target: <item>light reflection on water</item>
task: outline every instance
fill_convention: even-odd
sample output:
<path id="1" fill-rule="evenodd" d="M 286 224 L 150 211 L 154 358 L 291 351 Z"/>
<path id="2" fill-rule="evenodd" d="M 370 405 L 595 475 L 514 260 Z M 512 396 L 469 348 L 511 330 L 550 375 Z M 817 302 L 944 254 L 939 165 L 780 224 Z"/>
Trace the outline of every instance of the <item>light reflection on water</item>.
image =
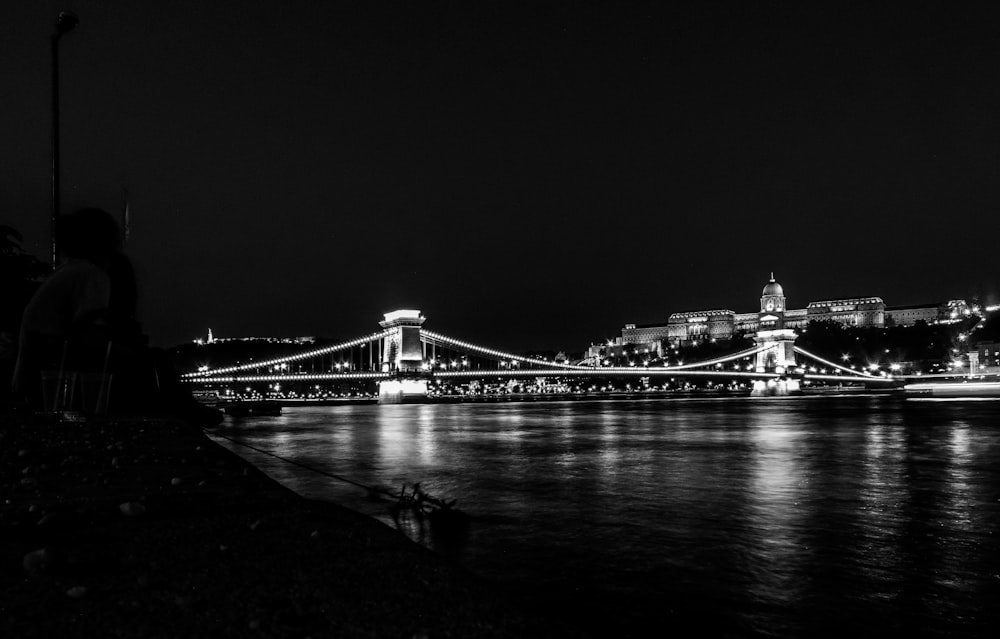
<path id="1" fill-rule="evenodd" d="M 658 401 L 356 406 L 287 409 L 282 416 L 227 423 L 222 433 L 328 472 L 392 490 L 418 481 L 432 495 L 454 500 L 475 518 L 467 540 L 420 539 L 491 578 L 585 601 L 598 622 L 614 617 L 618 632 L 638 634 L 644 622 L 699 619 L 706 629 L 740 635 L 834 634 L 876 628 L 885 631 L 913 630 L 974 636 L 990 622 L 1000 574 L 996 535 L 1000 481 L 1000 403 L 914 403 L 886 398 L 783 399 L 777 400 Z M 330 499 L 392 523 L 385 505 L 372 502 L 358 489 L 239 448 L 235 450 L 302 495 Z"/>

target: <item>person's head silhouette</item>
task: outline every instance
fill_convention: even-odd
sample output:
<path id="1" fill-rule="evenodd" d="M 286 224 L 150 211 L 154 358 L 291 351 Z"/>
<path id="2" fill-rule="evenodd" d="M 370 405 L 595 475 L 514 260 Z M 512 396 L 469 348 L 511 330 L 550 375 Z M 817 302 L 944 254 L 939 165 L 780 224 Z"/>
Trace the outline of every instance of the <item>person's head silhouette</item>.
<path id="1" fill-rule="evenodd" d="M 57 244 L 66 257 L 71 258 L 86 259 L 98 264 L 104 264 L 116 253 L 121 251 L 122 246 L 118 225 L 112 216 L 104 210 L 95 208 L 86 208 L 61 217 L 57 221 L 56 230 Z"/>

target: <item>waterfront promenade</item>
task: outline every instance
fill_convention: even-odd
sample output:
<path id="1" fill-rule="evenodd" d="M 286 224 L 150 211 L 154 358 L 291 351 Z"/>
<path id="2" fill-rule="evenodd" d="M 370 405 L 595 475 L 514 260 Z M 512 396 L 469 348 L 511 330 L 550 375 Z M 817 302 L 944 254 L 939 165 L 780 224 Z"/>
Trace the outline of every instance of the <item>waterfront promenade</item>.
<path id="1" fill-rule="evenodd" d="M 198 429 L 177 421 L 147 417 L 80 423 L 52 423 L 7 407 L 0 418 L 0 482 L 4 498 L 0 506 L 0 637 L 210 636 L 314 637 L 489 637 L 570 636 L 576 634 L 564 624 L 530 612 L 504 593 L 377 521 L 331 503 L 307 500 L 284 488 L 247 463 L 213 443 Z"/>

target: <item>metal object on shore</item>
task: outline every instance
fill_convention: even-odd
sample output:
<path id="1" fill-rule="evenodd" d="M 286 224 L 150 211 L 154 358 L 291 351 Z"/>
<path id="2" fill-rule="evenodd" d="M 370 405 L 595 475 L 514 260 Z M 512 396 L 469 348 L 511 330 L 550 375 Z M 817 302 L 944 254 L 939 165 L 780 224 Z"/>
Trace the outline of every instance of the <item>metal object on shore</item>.
<path id="1" fill-rule="evenodd" d="M 237 417 L 258 416 L 269 416 L 280 415 L 282 411 L 281 404 L 275 402 L 262 401 L 258 402 L 242 402 L 225 405 L 221 409 L 228 415 Z"/>

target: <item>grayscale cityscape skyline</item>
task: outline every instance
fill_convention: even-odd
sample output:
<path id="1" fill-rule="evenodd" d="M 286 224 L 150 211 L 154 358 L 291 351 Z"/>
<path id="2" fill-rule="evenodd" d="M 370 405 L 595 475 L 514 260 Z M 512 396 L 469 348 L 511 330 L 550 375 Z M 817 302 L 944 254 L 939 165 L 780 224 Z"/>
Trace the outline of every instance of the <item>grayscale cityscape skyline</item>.
<path id="1" fill-rule="evenodd" d="M 582 2 L 239 0 L 34 0 L 6 3 L 0 22 L 0 298 L 0 638 L 213 637 L 606 638 L 993 637 L 1000 626 L 1000 252 L 1000 12 L 992 2 Z"/>

